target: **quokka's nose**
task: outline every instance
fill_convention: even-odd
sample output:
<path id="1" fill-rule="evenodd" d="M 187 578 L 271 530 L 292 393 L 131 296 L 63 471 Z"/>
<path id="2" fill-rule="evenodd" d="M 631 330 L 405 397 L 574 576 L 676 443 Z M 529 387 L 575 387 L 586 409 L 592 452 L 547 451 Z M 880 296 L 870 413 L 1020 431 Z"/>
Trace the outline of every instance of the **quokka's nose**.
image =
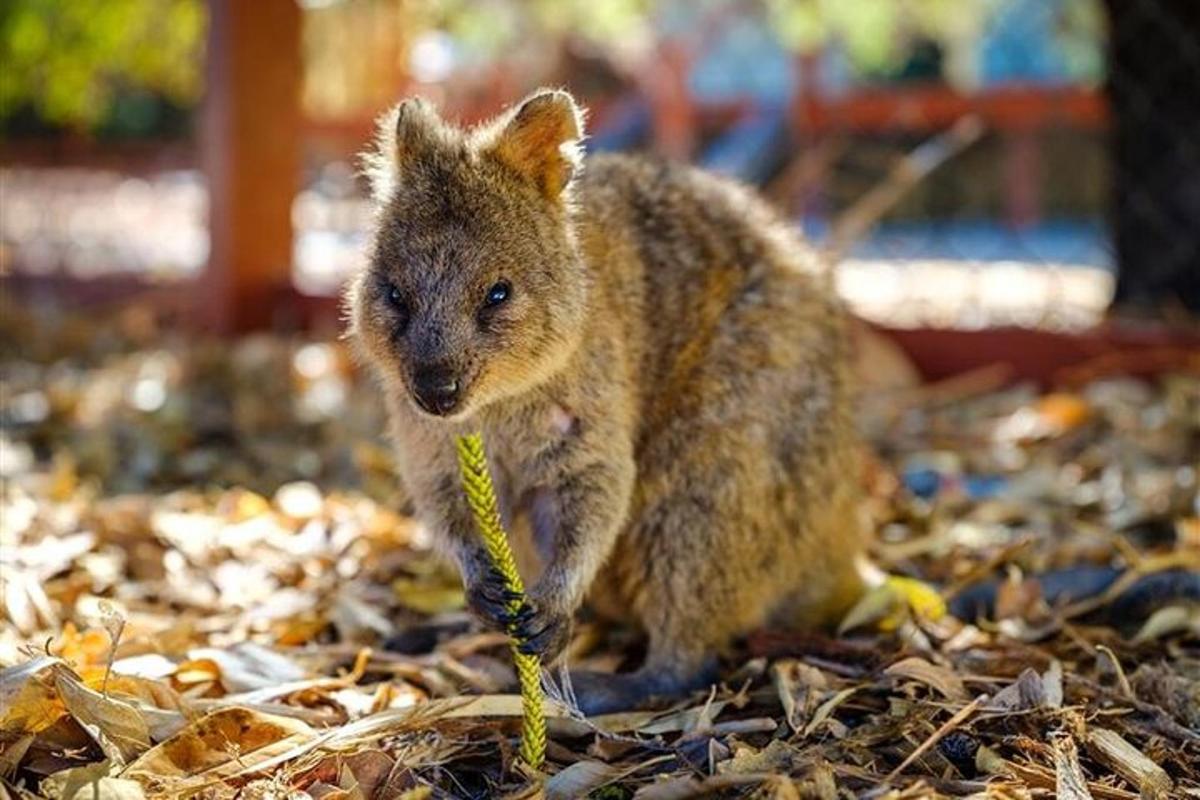
<path id="1" fill-rule="evenodd" d="M 416 368 L 413 375 L 414 396 L 420 406 L 429 413 L 441 416 L 451 413 L 458 404 L 461 393 L 461 383 L 452 369 L 442 366 Z"/>

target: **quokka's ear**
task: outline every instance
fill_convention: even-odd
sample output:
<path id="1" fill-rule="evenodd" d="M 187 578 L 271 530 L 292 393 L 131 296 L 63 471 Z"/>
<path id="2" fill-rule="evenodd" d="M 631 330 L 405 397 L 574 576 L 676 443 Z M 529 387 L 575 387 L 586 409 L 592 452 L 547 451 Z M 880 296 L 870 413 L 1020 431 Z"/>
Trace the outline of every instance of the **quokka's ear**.
<path id="1" fill-rule="evenodd" d="M 432 105 L 422 98 L 416 97 L 401 102 L 394 110 L 394 119 L 391 123 L 393 139 L 392 148 L 392 156 L 397 166 L 403 168 L 406 161 L 417 158 L 433 149 L 446 135 L 445 126 Z"/>
<path id="2" fill-rule="evenodd" d="M 580 141 L 583 137 L 583 113 L 570 94 L 561 90 L 540 90 L 524 100 L 498 131 L 490 150 L 496 157 L 533 182 L 550 199 L 561 197 L 581 163 Z"/>
<path id="3" fill-rule="evenodd" d="M 374 147 L 361 155 L 364 172 L 369 181 L 372 195 L 378 203 L 386 202 L 394 190 L 400 173 L 407 164 L 429 152 L 448 136 L 446 126 L 428 103 L 420 98 L 412 98 L 402 102 L 380 117 Z"/>

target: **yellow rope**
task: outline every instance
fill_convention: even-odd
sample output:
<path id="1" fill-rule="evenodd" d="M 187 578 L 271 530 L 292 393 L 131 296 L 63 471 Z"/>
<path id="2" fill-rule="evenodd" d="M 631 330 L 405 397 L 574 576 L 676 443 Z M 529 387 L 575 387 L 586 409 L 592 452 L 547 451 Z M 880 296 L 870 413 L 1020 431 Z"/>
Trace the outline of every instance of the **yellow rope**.
<path id="1" fill-rule="evenodd" d="M 509 612 L 515 615 L 524 603 L 524 586 L 500 518 L 495 494 L 488 468 L 481 434 L 477 432 L 457 438 L 456 445 L 463 488 L 492 563 L 505 579 L 506 587 L 513 596 L 508 605 Z M 526 763 L 537 770 L 543 765 L 546 743 L 546 731 L 541 680 L 541 666 L 539 656 L 523 654 L 518 648 L 521 643 L 515 624 L 509 626 L 509 633 L 513 638 L 512 650 L 521 690 L 523 713 L 523 726 L 520 753 Z"/>

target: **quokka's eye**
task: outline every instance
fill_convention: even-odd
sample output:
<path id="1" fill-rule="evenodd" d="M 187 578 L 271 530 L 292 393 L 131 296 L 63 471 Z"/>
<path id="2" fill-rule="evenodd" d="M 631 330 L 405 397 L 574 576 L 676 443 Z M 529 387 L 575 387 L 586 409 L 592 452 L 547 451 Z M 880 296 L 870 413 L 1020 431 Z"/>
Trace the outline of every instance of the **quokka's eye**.
<path id="1" fill-rule="evenodd" d="M 389 285 L 386 292 L 387 300 L 389 304 L 398 309 L 402 309 L 404 306 L 403 296 L 401 291 L 396 285 Z"/>
<path id="2" fill-rule="evenodd" d="M 506 281 L 500 281 L 491 286 L 486 295 L 484 303 L 485 307 L 494 307 L 503 303 L 508 300 L 511 293 L 511 285 Z"/>

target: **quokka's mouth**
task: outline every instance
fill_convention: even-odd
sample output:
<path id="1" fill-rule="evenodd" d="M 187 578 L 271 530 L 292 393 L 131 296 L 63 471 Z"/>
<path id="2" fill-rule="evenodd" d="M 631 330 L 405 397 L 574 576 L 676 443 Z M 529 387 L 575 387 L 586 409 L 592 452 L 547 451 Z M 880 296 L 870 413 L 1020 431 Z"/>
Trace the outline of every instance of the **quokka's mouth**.
<path id="1" fill-rule="evenodd" d="M 419 409 L 429 415 L 437 417 L 446 418 L 453 416 L 463 404 L 458 398 L 451 401 L 441 400 L 424 396 L 416 392 L 412 392 L 411 397 Z"/>
<path id="2" fill-rule="evenodd" d="M 470 394 L 466 387 L 460 389 L 455 393 L 446 392 L 441 394 L 420 391 L 415 387 L 409 386 L 409 396 L 414 406 L 426 417 L 435 418 L 440 420 L 451 421 L 465 417 L 470 413 L 472 404 Z"/>

